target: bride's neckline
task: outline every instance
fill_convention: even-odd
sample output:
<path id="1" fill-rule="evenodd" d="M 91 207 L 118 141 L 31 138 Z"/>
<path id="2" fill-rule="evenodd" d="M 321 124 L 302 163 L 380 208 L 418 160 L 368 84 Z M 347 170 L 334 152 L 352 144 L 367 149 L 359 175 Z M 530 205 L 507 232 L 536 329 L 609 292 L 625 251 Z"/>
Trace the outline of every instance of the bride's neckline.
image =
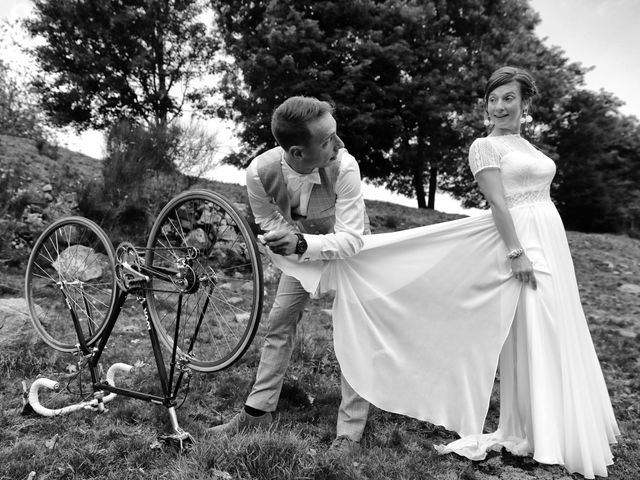
<path id="1" fill-rule="evenodd" d="M 517 137 L 522 138 L 520 134 L 518 133 L 509 133 L 511 134 L 495 135 L 488 135 L 487 138 L 492 138 L 509 137 Z"/>
<path id="2" fill-rule="evenodd" d="M 536 152 L 541 152 L 541 150 L 531 143 L 526 139 L 519 134 L 513 133 L 514 134 L 494 135 L 489 135 L 484 138 L 491 139 L 502 139 L 504 146 L 511 149 L 515 149 L 525 147 Z M 515 142 L 511 140 L 513 138 Z"/>
<path id="3" fill-rule="evenodd" d="M 515 142 L 517 143 L 522 142 L 529 143 L 526 139 L 519 134 L 506 134 L 502 135 L 494 135 L 492 136 L 490 135 L 484 138 L 497 140 L 500 139 L 500 141 L 506 141 L 507 143 L 511 143 Z"/>

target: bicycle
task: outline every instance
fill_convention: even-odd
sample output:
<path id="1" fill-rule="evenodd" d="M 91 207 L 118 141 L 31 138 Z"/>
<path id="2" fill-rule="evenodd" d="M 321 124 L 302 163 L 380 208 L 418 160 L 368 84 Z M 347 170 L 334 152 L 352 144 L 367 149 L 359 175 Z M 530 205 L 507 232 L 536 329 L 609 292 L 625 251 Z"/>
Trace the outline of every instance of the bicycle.
<path id="1" fill-rule="evenodd" d="M 125 241 L 114 248 L 103 229 L 94 222 L 84 217 L 66 217 L 51 224 L 36 241 L 27 264 L 25 290 L 31 320 L 38 334 L 50 346 L 57 350 L 81 356 L 81 367 L 88 366 L 94 398 L 60 408 L 55 402 L 55 392 L 61 391 L 58 382 L 38 378 L 28 392 L 28 404 L 39 414 L 51 416 L 86 408 L 105 412 L 104 404 L 119 394 L 166 406 L 173 432 L 160 438 L 166 442 L 175 442 L 180 446 L 193 441 L 190 435 L 179 427 L 175 411 L 179 389 L 190 371 L 209 373 L 227 368 L 242 357 L 256 334 L 261 316 L 264 290 L 260 255 L 255 238 L 245 218 L 225 197 L 210 191 L 192 190 L 180 194 L 169 201 L 154 221 L 144 249 Z M 135 367 L 117 362 L 104 376 L 99 361 L 112 333 L 125 299 L 131 294 L 135 295 L 142 308 L 160 381 L 163 396 L 117 387 L 113 378 L 119 372 L 131 372 Z M 48 406 L 42 405 L 42 386 L 51 391 Z M 168 372 L 163 355 L 163 348 L 170 352 Z"/>

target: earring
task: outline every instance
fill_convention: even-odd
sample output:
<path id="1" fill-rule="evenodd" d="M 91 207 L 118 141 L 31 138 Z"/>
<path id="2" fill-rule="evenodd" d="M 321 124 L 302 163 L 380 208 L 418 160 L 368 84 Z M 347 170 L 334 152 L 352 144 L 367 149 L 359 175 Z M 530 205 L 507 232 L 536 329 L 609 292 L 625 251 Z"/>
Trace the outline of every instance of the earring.
<path id="1" fill-rule="evenodd" d="M 522 124 L 527 123 L 531 123 L 532 121 L 533 120 L 531 115 L 527 113 L 526 113 L 521 117 L 520 122 Z"/>
<path id="2" fill-rule="evenodd" d="M 491 125 L 491 121 L 490 123 L 489 119 L 485 118 L 483 122 L 484 126 L 487 127 Z"/>

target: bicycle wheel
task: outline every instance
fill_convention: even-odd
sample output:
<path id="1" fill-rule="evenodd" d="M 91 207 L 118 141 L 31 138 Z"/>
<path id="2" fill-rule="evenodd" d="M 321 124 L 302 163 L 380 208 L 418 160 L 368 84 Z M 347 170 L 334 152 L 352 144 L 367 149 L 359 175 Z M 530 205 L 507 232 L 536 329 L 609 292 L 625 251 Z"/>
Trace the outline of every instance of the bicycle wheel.
<path id="1" fill-rule="evenodd" d="M 66 352 L 76 351 L 79 342 L 72 316 L 73 311 L 88 346 L 95 343 L 104 329 L 115 302 L 116 282 L 113 246 L 104 231 L 91 220 L 81 217 L 67 217 L 52 223 L 38 238 L 31 252 L 26 271 L 25 290 L 31 320 L 36 330 L 46 343 L 58 350 Z"/>
<path id="2" fill-rule="evenodd" d="M 157 328 L 160 341 L 171 350 L 176 339 L 179 354 L 193 371 L 212 372 L 228 367 L 241 357 L 250 344 L 257 330 L 262 309 L 263 295 L 262 264 L 255 239 L 246 220 L 226 198 L 211 191 L 195 190 L 182 193 L 170 201 L 162 210 L 152 227 L 145 255 L 145 268 L 151 279 L 146 295 L 152 320 Z"/>

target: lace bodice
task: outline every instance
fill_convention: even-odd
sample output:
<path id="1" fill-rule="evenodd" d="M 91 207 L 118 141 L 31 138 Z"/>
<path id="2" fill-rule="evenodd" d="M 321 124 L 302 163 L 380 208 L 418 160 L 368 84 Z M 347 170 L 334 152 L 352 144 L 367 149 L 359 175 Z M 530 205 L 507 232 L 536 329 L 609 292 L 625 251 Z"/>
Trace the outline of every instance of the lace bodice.
<path id="1" fill-rule="evenodd" d="M 551 183 L 556 171 L 555 164 L 551 159 L 531 145 L 528 141 L 517 135 L 503 135 L 476 139 L 470 147 L 469 158 L 470 167 L 474 176 L 480 171 L 489 168 L 500 168 L 503 186 L 508 207 L 550 200 L 549 192 Z"/>

